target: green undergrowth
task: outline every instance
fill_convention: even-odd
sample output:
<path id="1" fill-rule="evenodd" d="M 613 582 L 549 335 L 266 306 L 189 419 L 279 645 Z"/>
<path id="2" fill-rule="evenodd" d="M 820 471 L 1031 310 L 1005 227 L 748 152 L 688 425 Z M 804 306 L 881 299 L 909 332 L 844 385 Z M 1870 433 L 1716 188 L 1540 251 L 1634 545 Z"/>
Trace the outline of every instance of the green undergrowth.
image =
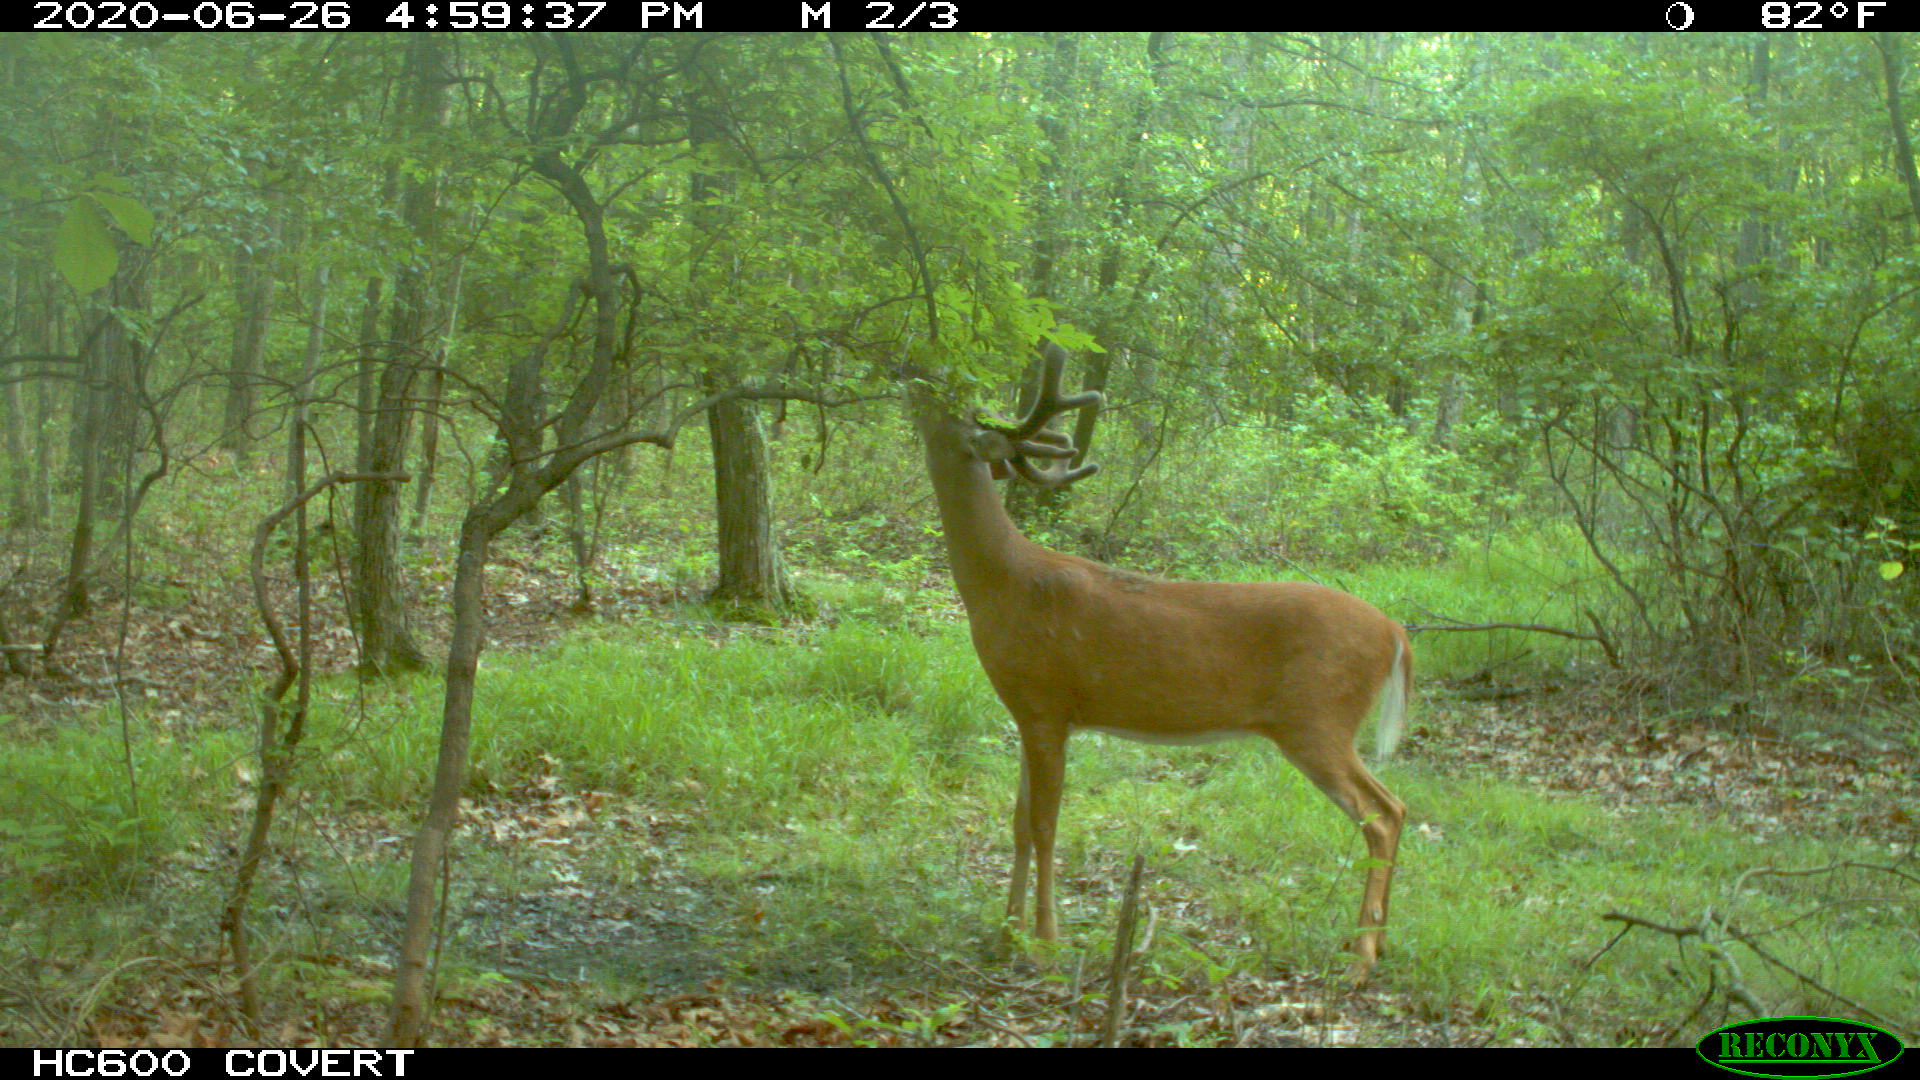
<path id="1" fill-rule="evenodd" d="M 837 622 L 775 628 L 720 625 L 691 609 L 663 619 L 589 629 L 544 652 L 487 655 L 476 711 L 469 796 L 484 804 L 528 793 L 623 796 L 675 814 L 679 862 L 710 915 L 698 947 L 733 978 L 838 991 L 924 974 L 912 956 L 953 956 L 975 966 L 1002 904 L 1018 745 L 957 620 L 891 586 L 810 584 Z M 1779 833 L 1755 836 L 1678 811 L 1625 811 L 1592 797 L 1556 798 L 1490 776 L 1447 774 L 1412 755 L 1379 766 L 1379 776 L 1410 806 L 1380 987 L 1419 1016 L 1460 1018 L 1527 1042 L 1647 1040 L 1688 1014 L 1706 983 L 1708 956 L 1697 944 L 1640 929 L 1609 949 L 1612 911 L 1674 926 L 1732 910 L 1783 959 L 1887 1017 L 1920 1016 L 1914 889 L 1895 879 L 1765 877 L 1731 892 L 1744 870 L 1887 859 L 1866 842 Z M 1254 741 L 1163 749 L 1085 735 L 1073 741 L 1059 840 L 1064 950 L 1103 954 L 1130 856 L 1146 853 L 1159 923 L 1148 978 L 1199 985 L 1234 973 L 1337 972 L 1366 861 L 1358 832 L 1271 749 Z M 167 868 L 211 834 L 237 838 L 245 796 L 241 727 L 134 740 L 140 807 L 129 807 L 117 724 L 103 720 L 29 731 L 17 725 L 0 751 L 0 890 L 12 949 L 50 948 L 49 925 L 93 928 L 97 950 L 111 953 L 154 925 L 163 882 L 181 926 L 208 934 L 218 881 L 192 895 Z M 437 682 L 423 677 L 358 694 L 350 683 L 323 685 L 299 780 L 299 808 L 281 828 L 307 831 L 316 816 L 371 815 L 398 836 L 409 833 L 429 776 L 440 701 Z M 258 921 L 295 951 L 340 934 L 339 909 L 359 904 L 357 951 L 380 951 L 404 880 L 404 844 L 350 865 L 327 844 L 306 843 L 297 916 Z M 1339 581 L 1395 610 L 1402 595 L 1506 589 L 1522 597 L 1535 577 L 1485 561 L 1458 575 L 1373 570 Z M 1746 989 L 1783 1012 L 1848 1013 L 1848 1008 L 1750 956 L 1743 965 Z M 484 851 L 461 861 L 466 889 L 537 890 L 548 872 Z M 636 911 L 651 905 L 642 876 L 619 870 L 619 843 L 594 845 L 575 868 L 596 890 L 630 890 Z M 1486 646 L 1433 643 L 1419 644 L 1429 675 L 1481 662 Z M 1414 719 L 1445 740 L 1451 723 L 1444 692 L 1429 692 Z M 640 957 L 595 968 L 654 986 L 669 979 Z M 268 883 L 262 903 L 285 904 L 284 887 Z M 214 858 L 206 873 L 230 874 L 230 860 Z"/>
<path id="2" fill-rule="evenodd" d="M 849 621 L 825 630 L 715 642 L 704 627 L 586 636 L 544 655 L 515 658 L 488 678 L 476 751 L 476 782 L 503 785 L 560 761 L 577 785 L 644 795 L 692 813 L 699 835 L 691 862 L 733 909 L 751 911 L 753 930 L 729 946 L 736 972 L 750 978 L 835 966 L 851 984 L 876 971 L 900 972 L 902 949 L 951 952 L 972 962 L 999 909 L 1010 844 L 1006 824 L 1017 774 L 1016 743 L 957 622 L 918 632 Z M 1436 1017 L 1461 1009 L 1479 1021 L 1538 1037 L 1603 1038 L 1595 1018 L 1643 1032 L 1692 1008 L 1673 971 L 1675 940 L 1640 930 L 1588 965 L 1620 926 L 1600 917 L 1613 911 L 1672 925 L 1730 905 L 1748 926 L 1783 926 L 1822 904 L 1833 908 L 1769 940 L 1834 986 L 1890 1015 L 1913 1015 L 1920 954 L 1904 925 L 1915 904 L 1891 882 L 1772 878 L 1730 895 L 1739 874 L 1756 866 L 1808 867 L 1847 857 L 1885 861 L 1871 846 L 1821 838 L 1750 835 L 1676 811 L 1624 813 L 1593 799 L 1554 798 L 1483 776 L 1440 776 L 1415 759 L 1384 764 L 1379 775 L 1413 808 L 1403 844 L 1385 985 Z M 1063 925 L 1069 948 L 1105 949 L 1129 857 L 1145 851 L 1164 907 L 1189 913 L 1162 922 L 1158 977 L 1191 981 L 1227 971 L 1336 971 L 1357 903 L 1365 853 L 1356 831 L 1269 747 L 1250 741 L 1203 748 L 1154 748 L 1086 735 L 1073 741 L 1060 838 Z M 1748 961 L 1750 988 L 1787 1011 L 1837 1008 L 1759 961 Z M 1446 731 L 1445 699 L 1437 697 L 1418 721 Z M 1706 960 L 1697 950 L 1679 962 L 1704 981 Z M 1515 1001 L 1539 1001 L 1544 1016 L 1516 1009 Z"/>

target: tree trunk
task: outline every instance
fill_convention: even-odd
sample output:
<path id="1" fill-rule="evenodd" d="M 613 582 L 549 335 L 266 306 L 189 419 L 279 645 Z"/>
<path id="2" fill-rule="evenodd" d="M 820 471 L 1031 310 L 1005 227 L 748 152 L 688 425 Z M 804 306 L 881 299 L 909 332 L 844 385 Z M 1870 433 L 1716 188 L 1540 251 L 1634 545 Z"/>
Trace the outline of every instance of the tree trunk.
<path id="1" fill-rule="evenodd" d="M 757 411 L 751 404 L 732 401 L 715 406 L 707 413 L 714 465 L 718 531 L 719 580 L 712 594 L 713 599 L 784 609 L 792 598 L 773 529 L 766 443 Z"/>
<path id="2" fill-rule="evenodd" d="M 6 370 L 0 405 L 4 407 L 4 416 L 0 416 L 0 427 L 4 428 L 4 460 L 17 464 L 9 472 L 9 523 L 15 527 L 34 524 L 31 474 L 22 465 L 27 461 L 26 436 L 31 423 L 27 415 L 20 381 L 15 371 Z M 8 293 L 11 299 L 12 337 L 32 351 L 34 343 L 44 341 L 44 311 L 38 312 L 40 322 L 29 329 L 27 318 L 26 287 L 17 263 L 9 263 Z"/>
<path id="3" fill-rule="evenodd" d="M 324 263 L 315 268 L 309 317 L 308 338 L 303 356 L 300 380 L 296 390 L 294 410 L 289 432 L 287 478 L 289 499 L 298 494 L 306 485 L 305 470 L 306 426 L 309 419 L 313 375 L 318 366 L 326 325 L 330 267 Z"/>
<path id="4" fill-rule="evenodd" d="M 1736 279 L 1732 293 L 1737 315 L 1753 307 L 1759 299 L 1757 283 L 1753 279 L 1751 271 L 1766 255 L 1767 242 L 1766 227 L 1757 215 L 1750 212 L 1742 222 L 1735 249 L 1734 260 Z M 1771 79 L 1771 44 L 1765 35 L 1757 35 L 1751 46 L 1747 101 L 1748 113 L 1764 124 Z M 1757 178 L 1763 187 L 1772 189 L 1769 166 L 1763 162 L 1757 166 Z"/>
<path id="5" fill-rule="evenodd" d="M 89 605 L 87 569 L 90 563 L 94 517 L 97 499 L 100 456 L 93 448 L 102 408 L 98 400 L 104 393 L 96 376 L 102 365 L 96 357 L 103 344 L 96 340 L 87 347 L 83 369 L 88 377 L 77 393 L 76 428 L 81 446 L 76 463 L 79 471 L 74 523 L 69 537 L 67 570 L 58 602 L 43 647 L 44 655 L 51 660 L 66 622 L 85 613 Z"/>
<path id="6" fill-rule="evenodd" d="M 484 574 L 490 545 L 499 528 L 488 508 L 471 512 L 461 530 L 452 600 L 453 618 L 445 681 L 442 725 L 434 791 L 413 850 L 408 895 L 408 919 L 397 971 L 391 1039 L 397 1046 L 419 1046 L 425 1034 L 427 938 L 438 884 L 448 850 L 466 774 L 473 697 L 479 656 L 484 646 Z"/>
<path id="7" fill-rule="evenodd" d="M 460 309 L 460 299 L 464 279 L 465 257 L 464 253 L 454 260 L 448 293 L 446 327 L 436 346 L 433 369 L 430 375 L 426 406 L 422 419 L 421 462 L 415 490 L 415 500 L 409 532 L 417 536 L 422 533 L 436 471 L 439 428 L 439 415 L 444 394 L 445 373 L 456 338 Z M 472 220 L 470 215 L 466 226 L 471 227 Z"/>
<path id="8" fill-rule="evenodd" d="M 357 547 L 354 564 L 355 617 L 361 636 L 361 667 L 385 674 L 425 667 L 427 660 L 415 642 L 408 623 L 399 556 L 401 493 L 397 482 L 369 482 L 356 490 Z M 380 377 L 379 398 L 363 459 L 367 472 L 402 474 L 413 406 L 411 395 L 429 319 L 428 276 L 416 261 L 407 261 L 396 274 L 390 334 L 392 348 Z M 407 60 L 410 83 L 407 117 L 416 132 L 427 135 L 445 124 L 447 115 L 448 43 L 438 36 L 425 35 L 410 39 Z M 404 184 L 401 216 L 421 246 L 431 249 L 436 233 L 437 178 L 431 175 L 410 177 Z"/>
<path id="9" fill-rule="evenodd" d="M 74 527 L 70 536 L 66 577 L 43 644 L 43 655 L 51 661 L 66 624 L 89 609 L 89 581 L 96 517 L 107 507 L 121 506 L 130 495 L 124 482 L 132 464 L 139 427 L 133 392 L 144 357 L 141 342 L 109 308 L 138 313 L 145 310 L 147 298 L 144 277 L 147 260 L 124 255 L 83 346 L 83 381 L 76 395 L 75 463 L 80 475 Z"/>
<path id="10" fill-rule="evenodd" d="M 9 378 L 0 389 L 0 408 L 4 408 L 4 417 L 0 419 L 0 428 L 4 428 L 4 456 L 8 462 L 22 463 L 27 460 L 24 436 L 28 423 L 20 391 L 20 382 Z M 8 490 L 9 522 L 16 526 L 29 524 L 31 519 L 31 503 L 29 497 L 30 476 L 25 468 L 9 468 Z"/>
<path id="11" fill-rule="evenodd" d="M 1920 172 L 1916 171 L 1915 159 L 1900 99 L 1904 60 L 1899 51 L 1899 39 L 1892 34 L 1883 32 L 1873 36 L 1882 61 L 1886 98 L 1886 103 L 1898 174 L 1908 194 L 1912 216 L 1907 219 L 1908 240 L 1912 240 L 1915 222 L 1920 219 Z"/>
<path id="12" fill-rule="evenodd" d="M 419 467 L 415 481 L 415 498 L 409 530 L 411 537 L 418 539 L 424 532 L 424 522 L 428 510 L 436 468 L 439 430 L 438 415 L 444 392 L 444 373 L 443 364 L 430 371 L 422 418 Z"/>
<path id="13" fill-rule="evenodd" d="M 236 244 L 232 275 L 237 313 L 230 357 L 221 446 L 235 455 L 236 461 L 243 460 L 251 447 L 252 437 L 248 430 L 255 404 L 254 384 L 261 370 L 273 287 L 273 277 L 266 242 L 243 242 Z"/>
<path id="14" fill-rule="evenodd" d="M 31 521 L 44 524 L 52 516 L 52 491 L 54 484 L 54 438 L 55 384 L 50 378 L 36 379 L 34 434 L 34 477 L 31 514 Z M 64 319 L 57 313 L 48 311 L 50 342 L 56 352 L 64 351 Z"/>
<path id="15" fill-rule="evenodd" d="M 591 569 L 594 558 L 585 517 L 580 475 L 577 471 L 568 477 L 562 488 L 566 512 L 566 536 L 573 559 L 576 576 L 576 595 L 572 610 L 579 614 L 592 613 L 594 602 L 591 583 Z"/>
<path id="16" fill-rule="evenodd" d="M 766 441 L 753 405 L 730 400 L 714 406 L 708 412 L 717 512 L 718 581 L 711 595 L 715 600 L 785 609 L 793 597 L 774 532 Z M 708 173 L 695 171 L 689 182 L 694 250 L 707 252 L 707 258 L 690 260 L 689 274 L 696 293 L 731 288 L 730 275 L 712 265 L 724 258 L 713 197 L 726 186 Z M 718 121 L 709 110 L 719 107 L 708 95 L 717 92 L 704 87 L 689 100 L 688 141 L 696 155 L 718 139 Z M 709 371 L 708 389 L 730 380 L 731 371 Z"/>
<path id="17" fill-rule="evenodd" d="M 372 423 L 376 405 L 378 381 L 380 369 L 379 358 L 387 351 L 378 338 L 378 322 L 384 282 L 378 274 L 369 276 L 364 289 L 358 339 L 359 354 L 355 366 L 355 400 L 356 470 L 363 472 L 369 471 L 367 456 L 372 444 Z M 391 201 L 383 198 L 382 206 Z"/>
<path id="18" fill-rule="evenodd" d="M 383 674 L 422 669 L 428 661 L 411 636 L 399 558 L 400 484 L 389 481 L 372 481 L 355 486 L 356 545 L 352 571 L 354 621 L 360 637 L 360 662 L 363 670 Z M 407 395 L 415 373 L 412 365 L 396 361 L 388 363 L 380 378 L 380 402 L 363 457 L 368 472 L 388 474 L 404 472 L 409 413 Z"/>

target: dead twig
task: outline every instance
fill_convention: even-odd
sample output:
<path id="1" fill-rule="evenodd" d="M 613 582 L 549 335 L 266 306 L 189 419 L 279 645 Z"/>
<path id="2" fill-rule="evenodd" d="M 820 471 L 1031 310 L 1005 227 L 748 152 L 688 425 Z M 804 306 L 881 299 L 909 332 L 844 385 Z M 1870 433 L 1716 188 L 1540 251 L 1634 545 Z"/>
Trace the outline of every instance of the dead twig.
<path id="1" fill-rule="evenodd" d="M 1759 939 L 1778 929 L 1757 933 L 1744 930 L 1710 906 L 1693 925 L 1672 925 L 1620 912 L 1607 912 L 1601 919 L 1623 924 L 1621 930 L 1581 966 L 1589 967 L 1636 927 L 1668 935 L 1678 943 L 1697 937 L 1708 960 L 1708 988 L 1681 1024 L 1683 1028 L 1705 1009 L 1714 995 L 1720 972 L 1725 972 L 1724 996 L 1752 1010 L 1757 1015 L 1765 1015 L 1771 1010 L 1747 987 L 1731 944 L 1736 943 L 1767 964 L 1792 978 L 1796 983 L 1891 1029 L 1913 1030 L 1823 982 L 1768 949 Z M 1846 869 L 1870 870 L 1920 884 L 1920 875 L 1898 867 L 1850 860 L 1844 860 L 1817 867 L 1786 869 L 1765 866 L 1749 869 L 1737 877 L 1727 895 L 1736 899 L 1754 879 L 1764 876 L 1803 877 L 1827 874 Z M 1792 925 L 1809 916 L 1803 915 L 1784 925 Z"/>
<path id="2" fill-rule="evenodd" d="M 1121 1018 L 1124 1012 L 1127 981 L 1136 953 L 1132 947 L 1139 895 L 1144 866 L 1144 855 L 1137 853 L 1134 858 L 1119 917 L 1112 956 L 1109 993 L 1105 1020 L 1099 1047 L 1114 1047 L 1117 1043 Z"/>

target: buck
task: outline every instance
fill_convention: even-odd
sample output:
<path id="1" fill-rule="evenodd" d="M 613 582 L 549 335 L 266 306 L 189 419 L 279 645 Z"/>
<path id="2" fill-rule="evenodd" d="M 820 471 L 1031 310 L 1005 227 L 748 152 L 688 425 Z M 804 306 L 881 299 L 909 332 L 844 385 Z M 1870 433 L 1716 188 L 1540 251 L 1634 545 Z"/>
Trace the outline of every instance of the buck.
<path id="1" fill-rule="evenodd" d="M 1065 351 L 1048 345 L 1039 396 L 1026 416 L 1013 423 L 954 415 L 923 390 L 913 394 L 913 414 L 924 448 L 953 574 L 981 665 L 1018 728 L 1023 753 L 1013 824 L 1015 854 L 1007 911 L 1008 925 L 1024 929 L 1029 867 L 1035 867 L 1035 937 L 1055 941 L 1054 850 L 1068 736 L 1085 729 L 1147 742 L 1190 745 L 1239 736 L 1264 736 L 1362 829 L 1369 855 L 1349 980 L 1363 983 L 1377 962 L 1387 916 L 1389 890 L 1405 808 L 1365 767 L 1353 747 L 1358 728 L 1379 702 L 1378 751 L 1383 758 L 1400 738 L 1411 685 L 1411 653 L 1404 628 L 1370 604 L 1335 589 L 1304 583 L 1206 583 L 1163 581 L 1039 547 L 1023 536 L 1008 517 L 995 482 L 1010 473 L 1043 488 L 1061 488 L 1096 472 L 1098 465 L 1064 466 L 1075 452 L 1069 437 L 1046 427 L 1057 415 L 1100 403 L 1098 392 L 1060 396 Z"/>

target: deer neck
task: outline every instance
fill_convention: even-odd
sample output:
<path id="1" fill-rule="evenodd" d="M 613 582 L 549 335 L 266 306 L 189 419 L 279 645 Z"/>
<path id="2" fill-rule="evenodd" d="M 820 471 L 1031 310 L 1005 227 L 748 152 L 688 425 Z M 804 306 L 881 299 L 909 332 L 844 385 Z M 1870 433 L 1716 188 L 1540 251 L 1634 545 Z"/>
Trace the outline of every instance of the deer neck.
<path id="1" fill-rule="evenodd" d="M 954 417 L 921 413 L 915 419 L 925 446 L 927 468 L 934 490 L 954 581 L 970 613 L 1003 591 L 1008 581 L 1017 574 L 1030 545 L 1007 514 L 988 465 L 973 455 L 965 442 L 966 423 Z"/>

